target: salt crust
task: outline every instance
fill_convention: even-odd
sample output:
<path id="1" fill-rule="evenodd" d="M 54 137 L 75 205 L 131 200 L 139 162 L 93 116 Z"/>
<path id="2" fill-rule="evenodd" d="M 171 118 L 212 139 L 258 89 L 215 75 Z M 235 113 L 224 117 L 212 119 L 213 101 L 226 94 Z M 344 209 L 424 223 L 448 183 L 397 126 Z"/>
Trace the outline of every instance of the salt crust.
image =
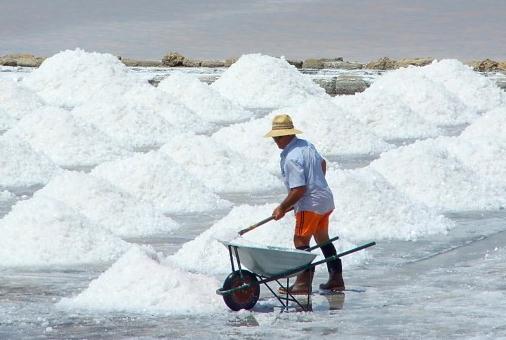
<path id="1" fill-rule="evenodd" d="M 168 155 L 196 178 L 200 178 L 203 184 L 210 188 L 210 189 L 219 193 L 233 193 L 248 192 L 250 193 L 271 191 L 282 187 L 281 182 L 278 178 L 264 169 L 255 165 L 248 159 L 211 138 L 203 135 L 180 134 L 172 137 L 170 141 L 163 146 L 160 150 Z"/>
<path id="2" fill-rule="evenodd" d="M 8 115 L 17 120 L 23 117 L 24 115 L 35 112 L 45 106 L 47 104 L 38 95 L 31 90 L 21 85 L 21 83 L 8 79 L 0 79 L 0 109 L 5 110 Z"/>
<path id="3" fill-rule="evenodd" d="M 55 107 L 46 107 L 38 111 L 24 116 L 12 130 L 15 133 L 20 136 L 25 140 L 37 151 L 42 152 L 48 156 L 57 164 L 62 167 L 85 167 L 94 166 L 100 163 L 128 156 L 130 153 L 116 144 L 106 135 L 94 126 L 74 117 L 67 111 L 63 109 Z"/>
<path id="4" fill-rule="evenodd" d="M 187 74 L 180 72 L 175 72 L 160 82 L 158 88 L 168 93 L 177 98 L 183 103 L 206 121 L 223 124 L 227 123 L 243 121 L 252 117 L 252 112 L 246 110 L 237 104 L 224 97 L 217 91 L 201 81 L 193 75 Z"/>
<path id="5" fill-rule="evenodd" d="M 316 84 L 307 76 L 302 74 L 292 65 L 282 58 L 276 58 L 260 54 L 250 54 L 242 56 L 222 74 L 222 76 L 210 86 L 229 99 L 236 102 L 245 107 L 257 107 L 274 108 L 284 106 L 288 106 L 300 104 L 312 97 L 328 97 L 323 88 Z"/>
<path id="6" fill-rule="evenodd" d="M 46 184 L 54 173 L 59 170 L 58 166 L 54 163 L 45 155 L 32 149 L 30 145 L 22 140 L 18 135 L 9 131 L 0 136 L 0 164 L 0 187 L 16 189 L 23 188 L 27 188 Z"/>
<path id="7" fill-rule="evenodd" d="M 132 194 L 137 198 L 151 203 L 165 213 L 182 214 L 187 213 L 206 212 L 230 208 L 231 203 L 222 199 L 202 184 L 199 179 L 194 177 L 164 153 L 157 151 L 152 151 L 145 154 L 136 154 L 132 157 L 120 160 L 104 163 L 96 167 L 90 174 L 106 179 L 115 185 Z"/>
<path id="8" fill-rule="evenodd" d="M 108 311 L 122 311 L 144 313 L 187 315 L 217 313 L 226 309 L 221 298 L 214 291 L 221 285 L 216 279 L 197 274 L 188 273 L 168 263 L 162 264 L 159 257 L 152 248 L 144 247 L 133 247 L 107 270 L 91 283 L 83 292 L 72 298 L 64 298 L 56 306 L 63 309 L 82 309 Z"/>
<path id="9" fill-rule="evenodd" d="M 139 200 L 104 180 L 85 173 L 65 171 L 53 177 L 49 183 L 34 195 L 42 195 L 63 201 L 70 207 L 87 217 L 92 222 L 116 235 L 123 237 L 135 237 L 169 233 L 179 227 L 175 221 L 164 215 L 150 204 Z"/>
<path id="10" fill-rule="evenodd" d="M 89 264 L 104 263 L 114 260 L 129 248 L 129 244 L 106 231 L 94 225 L 90 221 L 61 202 L 42 196 L 38 196 L 27 200 L 17 202 L 9 213 L 0 220 L 0 267 L 27 266 L 69 266 Z"/>

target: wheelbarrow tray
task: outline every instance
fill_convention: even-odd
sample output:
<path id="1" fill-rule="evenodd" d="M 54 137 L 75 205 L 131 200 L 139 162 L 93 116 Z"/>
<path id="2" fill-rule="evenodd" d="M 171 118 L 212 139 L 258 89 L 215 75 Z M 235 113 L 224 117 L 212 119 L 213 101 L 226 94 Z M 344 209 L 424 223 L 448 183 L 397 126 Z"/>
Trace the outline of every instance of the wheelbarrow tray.
<path id="1" fill-rule="evenodd" d="M 226 246 L 233 246 L 237 251 L 241 264 L 252 272 L 263 277 L 269 277 L 278 276 L 291 271 L 295 269 L 309 265 L 317 256 L 317 254 L 301 250 L 278 247 L 256 245 L 238 241 L 227 242 L 221 241 Z M 297 273 L 292 273 L 291 277 Z M 237 257 L 234 251 L 234 256 Z"/>

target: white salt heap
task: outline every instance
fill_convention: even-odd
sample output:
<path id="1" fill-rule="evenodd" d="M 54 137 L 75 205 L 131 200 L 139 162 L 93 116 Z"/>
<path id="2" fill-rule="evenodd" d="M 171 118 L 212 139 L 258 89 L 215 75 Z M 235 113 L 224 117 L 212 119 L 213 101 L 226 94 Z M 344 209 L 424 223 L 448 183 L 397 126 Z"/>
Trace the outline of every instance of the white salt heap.
<path id="1" fill-rule="evenodd" d="M 7 130 L 16 124 L 17 120 L 1 107 L 1 103 L 0 105 L 0 133 L 6 130 Z"/>
<path id="2" fill-rule="evenodd" d="M 221 298 L 214 291 L 221 285 L 216 279 L 197 274 L 192 274 L 181 270 L 169 264 L 161 264 L 158 256 L 152 249 L 146 248 L 133 247 L 110 268 L 96 279 L 90 283 L 89 287 L 75 297 L 62 299 L 57 306 L 64 309 L 71 308 L 111 311 L 164 314 L 190 315 L 214 313 L 226 310 Z"/>
<path id="3" fill-rule="evenodd" d="M 439 138 L 438 140 L 428 140 L 414 143 L 382 154 L 380 158 L 371 163 L 371 167 L 379 172 L 397 189 L 407 194 L 411 199 L 425 204 L 430 207 L 448 211 L 485 210 L 495 210 L 506 206 L 506 187 L 495 187 L 465 166 L 455 157 L 450 154 L 444 145 L 448 139 Z"/>
<path id="4" fill-rule="evenodd" d="M 128 249 L 129 244 L 109 233 L 95 226 L 85 218 L 59 201 L 40 196 L 27 200 L 18 202 L 7 215 L 0 220 L 0 267 L 25 266 L 33 266 L 78 265 L 108 262 L 115 259 Z"/>
<path id="5" fill-rule="evenodd" d="M 164 215 L 150 204 L 136 199 L 131 195 L 114 186 L 105 180 L 84 173 L 65 171 L 55 177 L 42 189 L 37 192 L 35 196 L 42 195 L 61 200 L 70 207 L 87 217 L 94 223 L 116 235 L 124 237 L 133 237 L 166 234 L 180 226 L 175 221 Z"/>
<path id="6" fill-rule="evenodd" d="M 231 203 L 219 197 L 164 153 L 154 151 L 144 154 L 137 154 L 130 158 L 104 163 L 95 168 L 90 174 L 106 179 L 115 185 L 132 194 L 137 198 L 151 203 L 166 213 L 177 213 L 182 214 L 186 213 L 207 212 L 216 210 L 227 209 L 231 206 Z"/>
<path id="7" fill-rule="evenodd" d="M 323 88 L 316 84 L 307 76 L 299 72 L 294 66 L 289 64 L 285 59 L 272 57 L 259 54 L 250 54 L 242 56 L 222 74 L 223 75 L 210 86 L 217 90 L 224 96 L 231 100 L 236 102 L 245 107 L 270 108 L 295 105 L 302 103 L 312 97 L 328 97 Z"/>
<path id="8" fill-rule="evenodd" d="M 218 142 L 225 145 L 246 158 L 250 159 L 252 164 L 256 167 L 265 169 L 275 174 L 279 174 L 279 155 L 281 151 L 271 138 L 264 138 L 264 135 L 271 129 L 271 119 L 266 117 L 225 127 L 214 133 L 211 137 Z"/>
<path id="9" fill-rule="evenodd" d="M 160 150 L 168 155 L 196 178 L 200 178 L 203 184 L 210 188 L 210 189 L 219 193 L 237 193 L 242 192 L 246 193 L 263 192 L 281 188 L 281 181 L 276 177 L 263 168 L 256 166 L 252 166 L 251 161 L 245 158 L 240 154 L 235 152 L 211 138 L 206 136 L 199 136 L 188 134 L 180 134 L 172 137 L 170 141 L 166 144 Z"/>
<path id="10" fill-rule="evenodd" d="M 117 57 L 110 54 L 91 52 L 86 52 L 80 49 L 63 51 L 45 60 L 39 67 L 24 78 L 23 84 L 37 92 L 47 102 L 54 105 L 71 108 L 89 101 L 92 96 L 98 93 L 107 93 L 116 86 L 122 87 L 137 81 L 128 71 L 127 67 L 119 61 Z"/>
<path id="11" fill-rule="evenodd" d="M 177 253 L 166 259 L 189 271 L 212 274 L 225 274 L 230 272 L 230 263 L 227 248 L 219 240 L 229 241 L 237 239 L 239 230 L 243 229 L 270 216 L 276 205 L 270 204 L 256 206 L 243 205 L 234 207 L 229 214 L 220 220 L 193 240 L 185 243 Z M 294 213 L 287 213 L 285 217 L 278 221 L 272 221 L 243 235 L 242 239 L 253 244 L 265 246 L 275 246 L 293 249 Z M 359 252 L 346 257 L 345 266 L 361 263 L 367 257 L 367 252 Z M 340 239 L 335 245 L 338 252 L 352 248 L 352 244 L 344 239 Z M 328 231 L 331 237 L 339 235 L 337 227 L 332 224 Z"/>
<path id="12" fill-rule="evenodd" d="M 506 94 L 496 85 L 494 81 L 475 71 L 470 67 L 454 59 L 447 59 L 439 61 L 435 61 L 431 64 L 423 68 L 425 75 L 431 79 L 444 85 L 446 89 L 454 94 L 469 108 L 471 112 L 482 114 L 492 109 L 506 105 Z"/>
<path id="13" fill-rule="evenodd" d="M 500 108 L 492 111 L 484 115 L 464 130 L 460 136 L 450 141 L 447 146 L 449 152 L 463 162 L 468 167 L 487 180 L 496 185 L 500 183 L 502 186 L 506 186 L 506 108 Z"/>
<path id="14" fill-rule="evenodd" d="M 10 188 L 14 189 L 29 188 L 35 186 L 40 186 L 46 184 L 54 173 L 60 169 L 48 157 L 41 153 L 34 151 L 29 144 L 23 141 L 20 137 L 13 133 L 8 132 L 0 136 L 0 172 L 0 188 Z"/>
<path id="15" fill-rule="evenodd" d="M 75 167 L 85 167 L 94 166 L 103 162 L 128 156 L 129 153 L 116 144 L 106 135 L 94 126 L 84 122 L 74 117 L 66 110 L 54 107 L 46 107 L 34 113 L 24 116 L 12 131 L 19 135 L 31 145 L 34 149 L 47 155 L 59 166 L 70 168 Z"/>
<path id="16" fill-rule="evenodd" d="M 324 156 L 337 155 L 378 154 L 391 148 L 386 142 L 369 130 L 366 126 L 354 119 L 352 115 L 338 107 L 329 99 L 312 98 L 301 104 L 281 109 L 273 112 L 269 115 L 270 119 L 279 114 L 289 113 L 293 121 L 296 128 L 304 132 L 297 137 L 306 139 L 315 145 L 319 152 Z M 250 134 L 250 138 L 255 139 L 259 137 Z"/>
<path id="17" fill-rule="evenodd" d="M 251 118 L 253 114 L 235 103 L 224 97 L 217 91 L 208 85 L 202 82 L 197 78 L 192 75 L 179 72 L 175 72 L 160 82 L 158 88 L 168 93 L 177 98 L 183 103 L 206 121 L 217 123 L 228 123 L 242 121 Z"/>
<path id="18" fill-rule="evenodd" d="M 326 177 L 334 197 L 335 209 L 331 216 L 331 220 L 336 226 L 339 235 L 354 241 L 361 240 L 372 240 L 393 239 L 412 240 L 429 234 L 444 233 L 454 225 L 451 221 L 422 204 L 413 203 L 408 197 L 394 188 L 377 172 L 369 168 L 354 170 L 338 170 L 329 168 Z"/>
<path id="19" fill-rule="evenodd" d="M 27 114 L 35 112 L 46 105 L 42 99 L 37 94 L 21 85 L 21 84 L 8 79 L 0 79 L 0 109 L 3 109 L 10 116 L 15 119 L 19 119 Z M 3 120 L 0 117 L 0 122 Z"/>

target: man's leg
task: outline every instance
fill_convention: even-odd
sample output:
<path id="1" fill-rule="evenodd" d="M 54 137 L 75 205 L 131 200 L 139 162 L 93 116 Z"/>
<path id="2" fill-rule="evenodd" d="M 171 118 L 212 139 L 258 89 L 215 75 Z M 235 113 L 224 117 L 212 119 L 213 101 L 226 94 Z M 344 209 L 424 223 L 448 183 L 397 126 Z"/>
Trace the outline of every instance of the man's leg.
<path id="1" fill-rule="evenodd" d="M 345 289 L 344 281 L 342 275 L 342 263 L 339 258 L 334 260 L 327 262 L 327 266 L 329 274 L 329 278 L 327 282 L 320 285 L 320 289 L 331 290 L 337 290 L 341 291 Z M 319 227 L 316 231 L 314 235 L 317 244 L 321 244 L 329 240 L 328 229 L 328 221 L 330 213 L 329 213 L 324 216 L 320 222 Z M 324 257 L 327 258 L 337 255 L 336 249 L 332 243 L 326 245 L 321 247 Z"/>
<path id="2" fill-rule="evenodd" d="M 298 212 L 296 215 L 296 223 L 294 237 L 293 239 L 295 248 L 301 250 L 308 250 L 310 241 L 314 229 L 317 222 L 312 215 L 305 212 Z M 291 294 L 298 295 L 303 295 L 310 294 L 312 290 L 312 283 L 314 272 L 314 268 L 306 270 L 297 275 L 295 282 L 287 289 Z M 286 294 L 287 288 L 281 286 L 278 291 L 283 294 Z"/>

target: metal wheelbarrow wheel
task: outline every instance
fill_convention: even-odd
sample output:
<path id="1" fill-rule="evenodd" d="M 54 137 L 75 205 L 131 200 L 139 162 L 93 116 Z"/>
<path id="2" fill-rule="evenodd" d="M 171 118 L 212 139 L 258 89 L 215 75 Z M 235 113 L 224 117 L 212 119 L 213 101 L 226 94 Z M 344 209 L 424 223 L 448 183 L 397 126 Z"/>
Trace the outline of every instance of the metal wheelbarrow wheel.
<path id="1" fill-rule="evenodd" d="M 242 286 L 244 284 L 249 284 L 250 286 L 246 288 L 237 290 L 227 294 L 223 295 L 224 302 L 231 310 L 236 311 L 243 309 L 249 310 L 255 305 L 259 298 L 260 292 L 260 287 L 257 278 L 252 272 L 245 270 L 236 270 L 225 279 L 222 290 L 229 290 Z"/>

